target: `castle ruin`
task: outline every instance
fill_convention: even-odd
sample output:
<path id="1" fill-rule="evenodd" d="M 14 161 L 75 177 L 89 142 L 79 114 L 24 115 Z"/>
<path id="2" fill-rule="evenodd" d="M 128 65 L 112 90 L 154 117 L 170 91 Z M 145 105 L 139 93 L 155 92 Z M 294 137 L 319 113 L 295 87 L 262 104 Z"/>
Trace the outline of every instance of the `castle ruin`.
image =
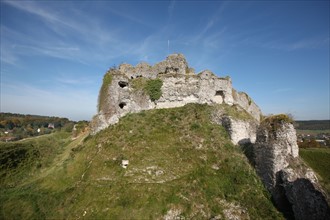
<path id="1" fill-rule="evenodd" d="M 189 103 L 210 104 L 219 104 L 238 105 L 250 114 L 256 121 L 260 121 L 261 112 L 259 108 L 247 94 L 242 92 L 238 92 L 232 87 L 232 83 L 230 77 L 221 78 L 217 76 L 209 70 L 205 70 L 197 74 L 195 74 L 193 69 L 189 67 L 185 57 L 181 54 L 173 54 L 168 56 L 165 60 L 152 66 L 146 63 L 138 63 L 135 67 L 129 64 L 122 64 L 117 68 L 112 68 L 106 73 L 99 96 L 98 105 L 98 114 L 94 117 L 92 131 L 94 134 L 110 125 L 118 122 L 120 118 L 129 113 L 135 113 L 144 110 L 180 107 Z M 144 90 L 144 86 L 148 81 L 157 79 L 162 82 L 160 87 L 161 93 L 160 98 L 154 99 Z"/>

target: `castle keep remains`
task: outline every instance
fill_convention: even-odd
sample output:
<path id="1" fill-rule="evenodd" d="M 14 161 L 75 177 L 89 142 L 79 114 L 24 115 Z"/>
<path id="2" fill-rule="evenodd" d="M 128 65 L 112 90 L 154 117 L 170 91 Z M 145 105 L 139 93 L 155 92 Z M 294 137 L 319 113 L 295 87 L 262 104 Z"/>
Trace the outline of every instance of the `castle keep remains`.
<path id="1" fill-rule="evenodd" d="M 230 77 L 222 78 L 217 76 L 207 69 L 195 75 L 193 68 L 189 68 L 186 58 L 181 54 L 171 54 L 165 60 L 152 66 L 145 63 L 138 63 L 135 67 L 129 64 L 122 64 L 118 68 L 113 68 L 108 71 L 104 77 L 104 81 L 99 96 L 99 106 L 98 113 L 94 118 L 92 132 L 96 133 L 112 124 L 118 123 L 119 119 L 128 113 L 135 113 L 143 110 L 180 107 L 188 103 L 211 104 L 219 104 L 238 105 L 248 112 L 254 118 L 259 122 L 261 113 L 259 108 L 246 93 L 240 92 L 236 92 L 232 87 L 232 83 Z M 149 91 L 157 93 L 156 83 L 151 83 L 158 81 L 159 97 L 155 98 L 150 95 L 146 90 L 146 86 L 150 86 Z"/>

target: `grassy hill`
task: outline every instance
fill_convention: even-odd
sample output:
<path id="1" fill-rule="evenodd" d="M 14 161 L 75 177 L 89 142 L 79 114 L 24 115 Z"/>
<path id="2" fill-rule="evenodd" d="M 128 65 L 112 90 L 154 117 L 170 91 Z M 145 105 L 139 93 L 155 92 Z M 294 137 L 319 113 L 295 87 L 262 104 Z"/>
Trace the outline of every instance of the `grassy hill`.
<path id="1" fill-rule="evenodd" d="M 153 110 L 125 116 L 119 123 L 85 139 L 83 134 L 73 141 L 66 133 L 40 138 L 36 140 L 28 140 L 20 145 L 9 145 L 4 143 L 0 145 L 2 165 L 1 170 L 0 219 L 22 218 L 37 219 L 43 218 L 96 219 L 157 219 L 162 218 L 205 219 L 218 218 L 227 219 L 231 216 L 239 216 L 243 219 L 283 219 L 272 204 L 269 195 L 241 150 L 231 143 L 223 127 L 210 123 L 212 107 L 205 105 L 190 104 L 180 108 Z M 15 153 L 22 156 L 13 164 L 11 151 L 19 152 L 24 148 L 26 153 Z M 121 165 L 122 160 L 129 160 L 129 165 L 125 170 Z M 234 107 L 231 111 L 236 111 Z"/>
<path id="2" fill-rule="evenodd" d="M 327 193 L 330 199 L 330 174 L 329 170 L 330 164 L 330 149 L 328 148 L 313 148 L 311 149 L 300 149 L 299 152 L 300 155 L 303 159 L 319 176 L 318 175 L 321 184 Z"/>

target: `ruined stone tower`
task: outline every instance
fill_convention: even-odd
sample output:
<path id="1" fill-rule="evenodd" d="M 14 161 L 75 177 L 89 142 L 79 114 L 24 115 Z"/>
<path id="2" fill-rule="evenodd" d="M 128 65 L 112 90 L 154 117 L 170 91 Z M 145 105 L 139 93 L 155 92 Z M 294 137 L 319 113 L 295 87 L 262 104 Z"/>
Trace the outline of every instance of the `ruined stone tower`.
<path id="1" fill-rule="evenodd" d="M 186 58 L 181 54 L 173 54 L 168 56 L 165 60 L 152 66 L 146 63 L 138 63 L 135 67 L 129 64 L 123 64 L 116 68 L 112 68 L 105 74 L 102 87 L 100 91 L 98 105 L 99 106 L 98 113 L 93 120 L 92 132 L 96 133 L 112 124 L 117 123 L 119 119 L 128 113 L 138 112 L 142 110 L 179 107 L 189 103 L 212 104 L 218 104 L 225 103 L 229 105 L 238 105 L 244 109 L 259 122 L 261 113 L 259 108 L 246 93 L 236 92 L 232 87 L 232 83 L 229 77 L 222 78 L 217 76 L 209 70 L 205 70 L 195 75 L 193 68 L 189 68 Z M 148 91 L 147 87 L 151 86 L 154 90 L 157 83 L 160 97 L 154 98 Z"/>

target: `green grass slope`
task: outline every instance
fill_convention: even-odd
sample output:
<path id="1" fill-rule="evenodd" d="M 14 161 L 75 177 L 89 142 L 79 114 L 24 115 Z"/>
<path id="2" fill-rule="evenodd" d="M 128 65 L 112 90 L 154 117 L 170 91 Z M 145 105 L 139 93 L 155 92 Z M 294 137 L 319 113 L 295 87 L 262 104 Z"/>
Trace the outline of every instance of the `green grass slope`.
<path id="1" fill-rule="evenodd" d="M 93 136 L 88 136 L 84 141 L 78 140 L 64 145 L 51 162 L 56 168 L 35 172 L 29 180 L 20 184 L 12 185 L 1 182 L 0 208 L 1 212 L 0 219 L 19 219 L 23 218 L 38 219 L 42 218 L 89 219 L 160 219 L 166 217 L 189 219 L 209 219 L 213 217 L 225 219 L 232 215 L 239 216 L 243 219 L 283 219 L 271 203 L 269 195 L 241 150 L 237 147 L 232 145 L 223 127 L 210 123 L 212 107 L 205 105 L 190 104 L 180 108 L 154 110 L 128 115 L 121 119 L 119 123 L 108 128 Z M 127 169 L 121 167 L 122 160 L 130 160 Z M 11 178 L 16 178 L 14 173 Z"/>
<path id="2" fill-rule="evenodd" d="M 57 132 L 50 134 L 29 138 L 20 141 L 4 143 L 5 142 L 0 142 L 0 185 L 6 187 L 14 187 L 31 180 L 32 177 L 39 176 L 43 171 L 48 170 L 53 166 L 53 162 L 55 155 L 59 154 L 66 149 L 67 145 L 71 142 L 70 133 L 66 132 Z"/>
<path id="3" fill-rule="evenodd" d="M 318 174 L 320 178 L 320 182 L 323 186 L 329 197 L 330 195 L 330 170 L 329 172 L 330 164 L 330 149 L 328 148 L 315 148 L 311 149 L 299 149 L 299 153 L 300 155 L 307 164 Z"/>

